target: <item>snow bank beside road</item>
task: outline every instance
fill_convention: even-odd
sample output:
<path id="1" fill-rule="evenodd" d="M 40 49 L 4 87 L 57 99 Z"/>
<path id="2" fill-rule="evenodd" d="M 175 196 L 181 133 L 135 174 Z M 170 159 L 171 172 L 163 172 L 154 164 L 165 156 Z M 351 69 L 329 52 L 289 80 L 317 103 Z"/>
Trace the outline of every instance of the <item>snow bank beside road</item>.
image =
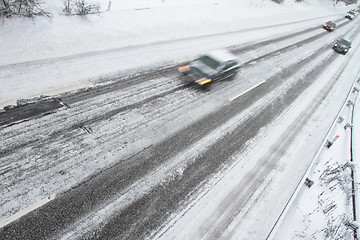
<path id="1" fill-rule="evenodd" d="M 111 11 L 105 12 L 100 15 L 87 16 L 87 20 L 77 16 L 69 17 L 56 14 L 51 21 L 44 18 L 38 18 L 33 21 L 26 19 L 13 19 L 4 23 L 0 29 L 1 42 L 0 49 L 2 56 L 0 60 L 0 65 L 36 60 L 115 48 L 145 44 L 149 43 L 211 34 L 279 24 L 335 14 L 339 11 L 344 12 L 343 8 L 331 8 L 327 4 L 317 5 L 297 4 L 291 3 L 279 5 L 271 1 L 251 1 L 221 0 L 214 2 L 199 0 L 191 3 L 178 0 L 168 1 L 112 1 Z M 50 6 L 53 12 L 61 12 L 61 5 L 53 2 Z M 107 6 L 108 0 L 101 0 L 102 6 Z"/>

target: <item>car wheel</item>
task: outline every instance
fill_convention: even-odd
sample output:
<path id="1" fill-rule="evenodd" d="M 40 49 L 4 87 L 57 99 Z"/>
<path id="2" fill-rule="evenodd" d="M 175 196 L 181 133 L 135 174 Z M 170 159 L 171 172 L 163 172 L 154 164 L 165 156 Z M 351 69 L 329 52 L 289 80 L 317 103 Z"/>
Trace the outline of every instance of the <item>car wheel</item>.
<path id="1" fill-rule="evenodd" d="M 211 83 L 207 83 L 209 84 L 201 85 L 200 88 L 201 90 L 206 91 L 210 91 L 211 89 L 212 84 Z"/>
<path id="2" fill-rule="evenodd" d="M 229 80 L 234 80 L 236 75 L 236 73 L 234 73 L 230 75 L 226 78 Z"/>

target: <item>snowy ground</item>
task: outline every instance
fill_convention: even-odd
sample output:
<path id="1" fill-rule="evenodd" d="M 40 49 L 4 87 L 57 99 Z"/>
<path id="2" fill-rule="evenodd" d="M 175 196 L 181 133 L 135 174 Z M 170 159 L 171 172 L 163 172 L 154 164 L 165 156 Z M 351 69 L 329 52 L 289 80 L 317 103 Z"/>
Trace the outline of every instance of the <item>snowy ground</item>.
<path id="1" fill-rule="evenodd" d="M 327 20 L 341 17 L 349 7 L 339 6 L 333 8 L 330 2 L 319 0 L 311 4 L 303 3 L 298 5 L 287 0 L 284 5 L 278 5 L 270 1 L 244 1 L 226 0 L 210 2 L 203 0 L 189 2 L 169 1 L 113 1 L 110 11 L 98 16 L 91 16 L 86 20 L 76 17 L 55 16 L 51 22 L 43 19 L 37 19 L 33 22 L 16 19 L 12 23 L 4 22 L 0 29 L 0 33 L 2 37 L 0 67 L 0 105 L 14 104 L 17 99 L 57 93 L 97 84 L 123 76 L 161 66 L 169 66 L 188 60 L 201 53 L 209 50 L 256 42 L 294 32 L 321 24 Z M 234 164 L 227 174 L 221 173 L 208 191 L 183 212 L 169 220 L 169 225 L 163 227 L 155 236 L 165 238 L 178 237 L 189 238 L 200 235 L 210 238 L 215 236 L 219 229 L 212 228 L 224 212 L 216 211 L 219 205 L 224 208 L 227 203 L 226 197 L 233 194 L 237 184 L 241 184 L 241 178 L 234 177 L 252 166 L 252 162 L 245 159 L 259 159 L 273 152 L 279 142 L 271 143 L 271 135 L 280 135 L 277 126 L 290 129 L 296 127 L 297 116 L 301 113 L 307 114 L 315 98 L 313 91 L 328 87 L 328 80 L 339 76 L 338 87 L 324 101 L 311 119 L 309 126 L 301 131 L 301 135 L 296 138 L 296 144 L 286 151 L 279 164 L 279 174 L 284 169 L 293 169 L 287 173 L 293 174 L 298 170 L 296 162 L 287 159 L 307 159 L 313 155 L 321 145 L 306 146 L 306 141 L 312 141 L 311 135 L 325 137 L 331 123 L 335 118 L 346 97 L 340 86 L 350 86 L 359 70 L 359 38 L 350 53 L 334 62 L 328 73 L 322 75 L 313 89 L 308 91 L 291 108 L 272 125 L 273 129 L 266 133 L 266 138 L 239 164 Z M 263 240 L 271 227 L 270 222 L 259 218 L 249 206 L 245 206 L 238 214 L 225 232 L 225 236 L 241 236 L 244 240 L 255 236 Z M 251 202 L 257 202 L 263 195 L 271 196 L 262 200 L 259 208 L 272 219 L 277 218 L 283 204 L 274 204 L 279 200 L 286 202 L 286 198 L 275 199 L 281 188 L 265 190 L 274 184 L 284 187 L 284 195 L 290 195 L 297 183 L 285 184 L 281 181 L 282 177 L 271 176 L 258 189 Z M 349 143 L 341 142 L 342 136 L 330 150 L 336 149 L 335 156 L 344 155 Z M 294 229 L 290 232 L 301 239 L 301 234 L 312 234 L 303 229 Z M 145 116 L 135 116 L 128 121 L 141 122 Z M 159 88 L 166 88 L 165 80 L 158 81 Z M 338 76 L 336 70 L 344 68 L 344 74 Z M 258 224 L 264 224 L 264 230 L 259 232 Z M 339 125 L 338 131 L 344 134 L 343 125 Z M 240 221 L 242 215 L 249 220 L 245 223 Z M 295 222 L 307 215 L 299 214 Z M 203 235 L 204 229 L 209 230 L 207 234 Z M 31 197 L 30 201 L 35 201 L 37 197 Z M 326 41 L 332 41 L 330 34 Z M 245 62 L 251 56 L 244 56 Z M 285 134 L 284 138 L 293 139 Z M 336 160 L 333 164 L 343 163 Z M 343 34 L 342 30 L 334 34 Z M 324 44 L 318 41 L 314 45 Z M 310 55 L 312 49 L 306 49 Z M 286 235 L 285 240 L 293 236 Z M 330 158 L 325 153 L 323 158 Z M 307 169 L 301 169 L 300 174 Z M 103 0 L 106 7 L 108 2 Z M 315 184 L 312 189 L 317 189 Z M 107 160 L 115 160 L 111 157 Z"/>

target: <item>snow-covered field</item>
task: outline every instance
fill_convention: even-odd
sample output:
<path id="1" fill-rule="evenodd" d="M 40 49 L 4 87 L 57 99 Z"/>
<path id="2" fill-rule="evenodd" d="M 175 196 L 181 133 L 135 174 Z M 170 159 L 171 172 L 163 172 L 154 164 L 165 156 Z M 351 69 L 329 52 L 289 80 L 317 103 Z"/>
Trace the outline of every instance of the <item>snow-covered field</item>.
<path id="1" fill-rule="evenodd" d="M 253 42 L 257 42 L 315 26 L 342 15 L 353 6 L 333 5 L 331 1 L 324 0 L 308 1 L 298 4 L 288 0 L 280 6 L 271 1 L 257 0 L 219 0 L 215 1 L 201 0 L 192 1 L 170 0 L 123 0 L 112 1 L 110 10 L 97 15 L 88 16 L 86 19 L 75 16 L 70 17 L 59 15 L 63 1 L 48 1 L 45 6 L 55 14 L 52 20 L 41 18 L 33 20 L 15 19 L 3 22 L 0 26 L 1 43 L 0 48 L 0 106 L 15 104 L 17 99 L 56 94 L 102 83 L 114 77 L 129 75 L 154 68 L 173 65 L 191 59 L 205 51 Z M 300 185 L 293 204 L 285 211 L 289 214 L 283 217 L 276 228 L 274 239 L 322 239 L 326 233 L 333 230 L 329 220 L 335 225 L 341 222 L 351 220 L 352 208 L 349 201 L 349 167 L 339 172 L 336 179 L 329 180 L 329 169 L 344 165 L 349 159 L 349 136 L 350 128 L 344 130 L 344 125 L 350 121 L 349 107 L 345 105 L 340 114 L 345 120 L 341 123 L 337 123 L 336 114 L 347 99 L 341 86 L 351 86 L 360 70 L 358 63 L 360 59 L 360 41 L 357 37 L 349 54 L 336 60 L 329 69 L 335 69 L 320 76 L 314 89 L 326 88 L 327 79 L 332 79 L 337 74 L 335 70 L 346 64 L 336 89 L 324 101 L 312 118 L 309 125 L 304 129 L 282 159 L 299 159 L 308 157 L 322 147 L 307 176 L 316 183 L 310 188 Z M 234 177 L 249 166 L 238 163 L 232 168 L 203 196 L 177 216 L 170 220 L 155 237 L 168 239 L 174 237 L 188 239 L 194 236 L 211 237 L 211 231 L 217 231 L 208 226 L 217 223 L 217 209 L 241 180 Z M 264 226 L 263 232 L 259 232 L 258 224 L 271 222 L 259 219 L 255 212 L 244 208 L 248 221 L 235 220 L 225 233 L 237 239 L 250 239 L 255 236 L 265 238 L 271 226 Z M 270 176 L 270 181 L 281 187 L 274 189 L 259 188 L 256 201 L 266 194 L 258 211 L 262 211 L 272 219 L 277 218 L 282 209 L 274 205 L 282 187 L 285 193 L 291 193 L 296 187 L 296 183 L 285 184 L 280 177 Z M 315 97 L 309 89 L 273 126 L 273 130 L 268 132 L 266 136 L 278 135 L 277 126 L 292 128 L 292 113 L 306 112 Z M 315 145 L 310 147 L 305 144 L 310 135 L 326 136 L 328 131 L 327 137 L 340 136 L 330 149 Z M 267 155 L 272 148 L 271 138 L 267 137 L 263 142 L 259 144 L 247 158 L 256 159 Z M 292 169 L 295 175 L 297 164 L 284 160 L 280 161 L 279 174 L 285 169 Z M 109 0 L 101 0 L 102 10 L 107 10 Z M 359 99 L 352 96 L 358 116 Z M 355 117 L 353 131 L 359 126 L 356 122 L 359 117 Z M 209 235 L 198 232 L 209 228 Z M 334 126 L 329 132 L 329 126 L 334 121 Z M 348 230 L 340 229 L 339 234 Z M 346 185 L 336 184 L 340 181 Z"/>

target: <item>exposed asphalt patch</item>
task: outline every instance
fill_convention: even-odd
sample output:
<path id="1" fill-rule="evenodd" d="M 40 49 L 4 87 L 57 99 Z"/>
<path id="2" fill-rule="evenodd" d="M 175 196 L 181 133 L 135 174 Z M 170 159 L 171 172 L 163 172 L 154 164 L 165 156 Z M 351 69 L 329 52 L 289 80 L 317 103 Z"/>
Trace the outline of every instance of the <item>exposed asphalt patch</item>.
<path id="1" fill-rule="evenodd" d="M 39 100 L 32 102 L 18 105 L 12 107 L 7 110 L 0 113 L 0 126 L 7 127 L 33 118 L 40 117 L 45 115 L 50 114 L 56 110 L 64 106 L 60 98 L 51 98 L 49 99 Z"/>

